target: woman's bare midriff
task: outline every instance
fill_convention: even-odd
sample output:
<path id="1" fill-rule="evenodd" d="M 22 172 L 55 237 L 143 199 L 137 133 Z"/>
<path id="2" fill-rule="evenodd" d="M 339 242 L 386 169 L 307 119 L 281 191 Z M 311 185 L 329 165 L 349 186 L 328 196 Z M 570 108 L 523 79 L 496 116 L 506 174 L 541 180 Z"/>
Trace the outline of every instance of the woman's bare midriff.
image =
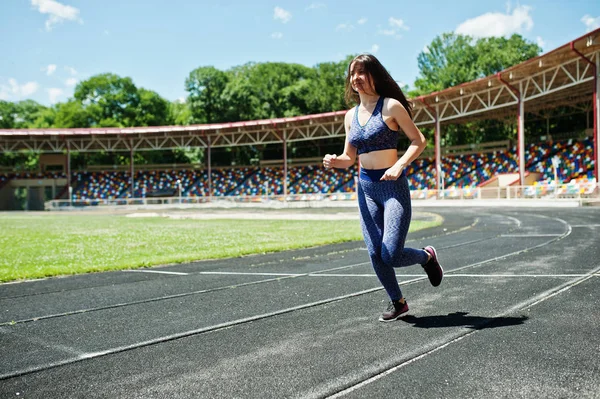
<path id="1" fill-rule="evenodd" d="M 398 158 L 398 151 L 395 149 L 387 149 L 360 154 L 359 158 L 360 164 L 362 168 L 369 169 L 386 169 L 392 166 L 397 162 Z"/>

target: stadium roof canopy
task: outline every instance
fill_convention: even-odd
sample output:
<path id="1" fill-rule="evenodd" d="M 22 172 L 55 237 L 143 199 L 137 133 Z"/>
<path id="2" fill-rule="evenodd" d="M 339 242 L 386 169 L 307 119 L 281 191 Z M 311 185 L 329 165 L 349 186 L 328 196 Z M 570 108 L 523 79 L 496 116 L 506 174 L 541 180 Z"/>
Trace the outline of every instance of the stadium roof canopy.
<path id="1" fill-rule="evenodd" d="M 413 99 L 415 123 L 419 126 L 433 126 L 437 119 L 439 123 L 462 123 L 470 120 L 504 118 L 517 115 L 520 98 L 523 102 L 525 112 L 534 112 L 563 105 L 572 105 L 584 102 L 591 102 L 595 91 L 594 73 L 600 72 L 600 28 L 547 53 L 524 62 L 496 74 Z M 79 151 L 133 151 L 196 147 L 210 148 L 301 141 L 345 136 L 343 121 L 346 110 L 334 112 L 286 118 L 199 125 L 119 128 L 29 129 L 0 129 L 0 152 L 27 150 L 46 152 Z"/>

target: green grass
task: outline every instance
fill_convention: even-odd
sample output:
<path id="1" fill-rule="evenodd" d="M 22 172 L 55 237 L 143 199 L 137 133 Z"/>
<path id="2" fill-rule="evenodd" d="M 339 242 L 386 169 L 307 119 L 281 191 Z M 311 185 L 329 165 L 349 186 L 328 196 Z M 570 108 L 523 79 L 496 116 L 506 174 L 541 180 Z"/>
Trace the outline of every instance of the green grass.
<path id="1" fill-rule="evenodd" d="M 74 215 L 22 214 L 0 215 L 0 282 L 72 274 L 143 267 L 208 259 L 223 258 L 293 249 L 362 239 L 358 220 L 315 221 L 277 220 L 207 220 L 152 218 L 132 218 L 110 215 Z M 411 231 L 437 225 L 441 222 L 429 222 L 413 221 Z"/>

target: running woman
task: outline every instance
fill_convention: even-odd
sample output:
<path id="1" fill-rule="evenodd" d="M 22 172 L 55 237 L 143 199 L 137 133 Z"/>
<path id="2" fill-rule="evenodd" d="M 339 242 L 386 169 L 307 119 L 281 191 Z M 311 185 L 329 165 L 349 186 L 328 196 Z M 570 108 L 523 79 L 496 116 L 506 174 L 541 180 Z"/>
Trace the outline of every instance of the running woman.
<path id="1" fill-rule="evenodd" d="M 394 268 L 404 267 L 418 264 L 422 265 L 432 285 L 437 287 L 443 279 L 443 272 L 435 249 L 431 245 L 421 249 L 405 248 L 405 242 L 411 220 L 411 199 L 405 170 L 409 164 L 417 158 L 426 147 L 426 140 L 412 120 L 412 105 L 406 98 L 398 85 L 377 58 L 369 54 L 356 56 L 349 65 L 346 79 L 345 92 L 346 102 L 359 104 L 345 114 L 346 136 L 344 150 L 341 155 L 327 154 L 323 159 L 323 167 L 345 169 L 351 167 L 359 156 L 360 167 L 358 187 L 358 201 L 363 235 L 374 270 L 390 299 L 389 305 L 378 320 L 385 322 L 396 320 L 409 310 L 408 306 L 399 286 Z M 404 155 L 398 159 L 397 143 L 400 130 L 406 135 L 411 143 Z"/>

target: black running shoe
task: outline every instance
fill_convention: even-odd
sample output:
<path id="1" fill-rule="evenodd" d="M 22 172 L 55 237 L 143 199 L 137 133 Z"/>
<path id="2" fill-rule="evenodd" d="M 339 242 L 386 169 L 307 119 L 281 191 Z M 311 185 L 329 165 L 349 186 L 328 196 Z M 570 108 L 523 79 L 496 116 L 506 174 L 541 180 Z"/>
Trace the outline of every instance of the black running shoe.
<path id="1" fill-rule="evenodd" d="M 423 267 L 428 276 L 431 284 L 435 287 L 439 286 L 443 278 L 443 270 L 438 260 L 437 253 L 434 247 L 430 246 L 425 246 L 424 250 L 430 254 L 430 259 Z"/>
<path id="2" fill-rule="evenodd" d="M 387 310 L 380 316 L 379 321 L 386 322 L 394 321 L 398 319 L 405 313 L 409 311 L 408 305 L 405 300 L 404 304 L 399 301 L 390 301 Z"/>

